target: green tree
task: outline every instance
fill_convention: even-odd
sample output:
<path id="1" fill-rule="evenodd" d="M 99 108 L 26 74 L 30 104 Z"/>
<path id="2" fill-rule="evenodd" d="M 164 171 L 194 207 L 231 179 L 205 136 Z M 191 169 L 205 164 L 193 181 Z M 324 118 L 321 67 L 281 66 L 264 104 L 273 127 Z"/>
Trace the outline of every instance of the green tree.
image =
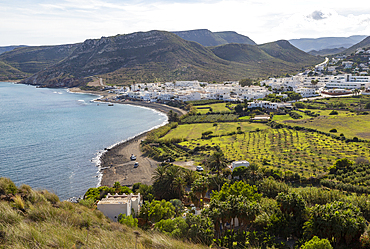
<path id="1" fill-rule="evenodd" d="M 175 208 L 171 203 L 164 200 L 159 201 L 155 200 L 151 201 L 153 202 L 148 202 L 143 205 L 140 211 L 139 217 L 152 222 L 157 222 L 163 219 L 167 219 L 172 218 L 175 214 Z"/>
<path id="2" fill-rule="evenodd" d="M 197 180 L 193 182 L 191 190 L 194 195 L 191 197 L 193 197 L 192 199 L 199 205 L 195 205 L 202 208 L 203 208 L 204 201 L 204 197 L 205 197 L 208 190 L 209 183 L 207 178 L 203 176 L 202 176 L 197 179 Z"/>
<path id="3" fill-rule="evenodd" d="M 246 86 L 250 86 L 254 84 L 253 83 L 252 79 L 248 78 L 244 79 L 243 79 L 239 81 L 239 83 L 242 87 Z"/>
<path id="4" fill-rule="evenodd" d="M 131 216 L 126 216 L 126 214 L 120 214 L 118 217 L 118 222 L 122 224 L 124 224 L 130 227 L 137 227 L 138 225 L 138 219 L 134 218 L 130 215 Z"/>
<path id="5" fill-rule="evenodd" d="M 164 233 L 170 236 L 180 239 L 186 239 L 187 234 L 189 229 L 189 227 L 185 220 L 181 216 L 176 218 L 172 220 L 172 219 L 161 220 L 155 224 L 154 229 L 155 229 Z"/>
<path id="6" fill-rule="evenodd" d="M 359 208 L 351 204 L 340 202 L 334 202 L 323 205 L 316 205 L 309 210 L 310 217 L 304 226 L 304 233 L 307 238 L 312 238 L 314 235 L 322 238 L 326 238 L 336 245 L 343 244 L 349 245 L 358 242 L 361 235 L 365 230 L 366 226 L 366 222 Z"/>
<path id="7" fill-rule="evenodd" d="M 236 113 L 240 113 L 243 112 L 244 107 L 243 106 L 242 104 L 239 104 L 235 106 L 235 111 Z"/>
<path id="8" fill-rule="evenodd" d="M 313 237 L 313 238 L 304 244 L 301 248 L 302 249 L 333 249 L 333 248 L 330 243 L 327 239 L 320 239 L 316 236 Z"/>
<path id="9" fill-rule="evenodd" d="M 217 192 L 213 191 L 211 198 L 212 199 L 216 199 L 220 201 L 226 201 L 227 197 L 232 195 L 237 196 L 242 196 L 247 198 L 248 200 L 253 201 L 257 201 L 261 199 L 261 194 L 259 194 L 256 186 L 252 186 L 242 181 L 238 181 L 230 185 L 227 183 L 224 184 L 219 192 Z"/>
<path id="10" fill-rule="evenodd" d="M 217 151 L 212 154 L 207 161 L 207 163 L 206 163 L 210 170 L 215 171 L 216 171 L 219 176 L 221 170 L 227 167 L 227 162 L 228 162 L 223 153 L 224 152 L 219 152 Z"/>
<path id="11" fill-rule="evenodd" d="M 139 190 L 138 188 L 137 193 L 140 193 L 142 195 L 142 199 L 145 201 L 147 201 L 151 202 L 154 198 L 154 193 L 153 186 L 151 185 L 142 184 L 139 186 Z"/>
<path id="12" fill-rule="evenodd" d="M 152 179 L 154 180 L 153 186 L 153 190 L 155 195 L 158 199 L 164 199 L 168 200 L 173 199 L 182 199 L 184 191 L 186 184 L 184 177 L 184 170 L 180 167 L 172 165 L 163 165 L 165 166 L 160 166 L 154 171 Z"/>

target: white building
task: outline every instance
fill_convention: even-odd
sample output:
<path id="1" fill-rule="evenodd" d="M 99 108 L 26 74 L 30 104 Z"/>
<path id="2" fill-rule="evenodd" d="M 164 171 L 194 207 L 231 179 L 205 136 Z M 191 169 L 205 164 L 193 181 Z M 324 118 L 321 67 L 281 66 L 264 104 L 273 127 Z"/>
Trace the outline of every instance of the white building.
<path id="1" fill-rule="evenodd" d="M 127 216 L 132 215 L 132 210 L 134 211 L 136 215 L 140 212 L 140 208 L 142 204 L 140 193 L 137 195 L 129 194 L 131 195 L 122 194 L 124 195 L 117 195 L 119 194 L 112 195 L 108 193 L 107 197 L 99 201 L 97 205 L 97 209 L 101 211 L 103 214 L 109 218 L 114 221 L 117 221 L 119 214 L 126 214 Z"/>
<path id="2" fill-rule="evenodd" d="M 295 90 L 295 92 L 301 94 L 302 97 L 304 98 L 318 96 L 318 94 L 317 94 L 315 89 L 311 88 L 305 88 L 301 87 L 303 88 L 299 88 Z"/>
<path id="3" fill-rule="evenodd" d="M 255 108 L 272 109 L 277 110 L 277 109 L 285 107 L 287 108 L 291 108 L 293 106 L 289 103 L 279 103 L 267 101 L 253 101 L 248 103 L 248 108 Z"/>
<path id="4" fill-rule="evenodd" d="M 353 64 L 353 62 L 351 61 L 343 61 L 342 64 L 344 67 L 344 69 L 351 68 L 352 68 Z"/>
<path id="5" fill-rule="evenodd" d="M 250 165 L 248 161 L 236 161 L 232 162 L 231 167 L 232 172 L 235 168 L 243 166 L 248 167 Z"/>
<path id="6" fill-rule="evenodd" d="M 346 75 L 342 75 L 334 76 L 334 77 L 331 81 L 326 84 L 326 88 L 333 88 L 352 89 L 357 89 L 366 88 L 370 87 L 370 76 L 353 76 L 350 74 L 344 74 Z"/>

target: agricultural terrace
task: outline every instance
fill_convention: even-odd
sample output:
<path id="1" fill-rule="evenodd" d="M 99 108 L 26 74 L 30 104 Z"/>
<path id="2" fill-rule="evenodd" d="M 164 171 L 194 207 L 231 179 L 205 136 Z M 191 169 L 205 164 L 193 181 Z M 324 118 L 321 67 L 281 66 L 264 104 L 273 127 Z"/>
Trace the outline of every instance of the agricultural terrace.
<path id="1" fill-rule="evenodd" d="M 185 124 L 179 125 L 174 129 L 173 129 L 163 137 L 162 136 L 161 140 L 169 140 L 175 138 L 179 138 L 189 140 L 195 139 L 199 139 L 202 137 L 202 133 L 207 132 L 212 132 L 211 134 L 216 136 L 225 135 L 234 132 L 238 132 L 238 126 L 241 132 L 247 132 L 254 131 L 257 129 L 263 130 L 264 129 L 271 128 L 263 124 L 258 123 L 240 122 L 225 122 L 223 123 L 210 123 L 198 124 L 200 123 L 192 124 Z"/>
<path id="2" fill-rule="evenodd" d="M 256 132 L 252 132 L 241 134 L 236 134 L 229 136 L 214 137 L 207 139 L 200 139 L 182 142 L 179 144 L 193 150 L 196 146 L 200 149 L 209 146 L 219 146 L 229 160 L 247 160 L 252 163 L 263 164 L 264 167 L 275 168 L 286 171 L 291 171 L 305 177 L 318 176 L 327 171 L 330 166 L 337 160 L 345 157 L 353 161 L 361 155 L 369 160 L 369 144 L 365 143 L 346 143 L 318 133 L 304 131 L 300 131 L 285 128 L 281 129 L 266 129 Z M 209 150 L 200 150 L 201 155 L 209 155 L 213 152 Z"/>
<path id="3" fill-rule="evenodd" d="M 201 105 L 195 106 L 197 113 L 205 114 L 209 112 L 233 112 L 233 107 L 234 109 L 235 104 L 225 103 L 214 103 L 216 104 Z"/>
<path id="4" fill-rule="evenodd" d="M 370 140 L 370 115 L 359 115 L 346 111 L 337 111 L 339 115 L 328 115 L 332 110 L 309 110 L 321 115 L 317 117 L 311 117 L 303 119 L 293 119 L 288 115 L 275 115 L 273 120 L 288 124 L 292 126 L 300 126 L 308 128 L 312 128 L 321 131 L 328 132 L 332 129 L 336 129 L 338 131 L 334 134 L 338 135 L 342 133 L 346 138 L 350 138 L 357 137 L 361 139 L 365 139 Z M 300 113 L 301 115 L 304 113 Z"/>
<path id="5" fill-rule="evenodd" d="M 198 115 L 189 115 L 181 120 L 181 123 L 210 123 L 223 122 L 227 122 L 238 121 L 239 116 L 235 114 L 230 114 L 232 113 L 228 114 L 220 114 Z"/>
<path id="6" fill-rule="evenodd" d="M 370 102 L 370 96 L 366 95 L 358 95 L 360 96 L 348 97 L 334 97 L 321 99 L 313 100 L 315 101 L 303 102 L 303 103 L 307 108 L 311 109 L 332 108 L 338 108 L 342 109 L 349 108 L 347 109 L 360 108 L 364 108 L 365 105 Z"/>

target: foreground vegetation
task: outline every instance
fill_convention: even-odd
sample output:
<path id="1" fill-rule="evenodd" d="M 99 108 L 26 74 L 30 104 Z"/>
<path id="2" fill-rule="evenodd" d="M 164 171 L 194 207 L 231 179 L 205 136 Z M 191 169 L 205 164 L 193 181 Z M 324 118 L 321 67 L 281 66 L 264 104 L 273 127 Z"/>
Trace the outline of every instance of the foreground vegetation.
<path id="1" fill-rule="evenodd" d="M 4 178 L 0 178 L 0 248 L 190 248 L 207 248 L 200 245 L 189 244 L 173 239 L 162 233 L 154 232 L 146 232 L 138 228 L 134 228 L 111 221 L 87 201 L 83 201 L 78 204 L 71 203 L 66 201 L 60 202 L 57 196 L 45 190 L 41 191 L 36 191 L 25 185 L 17 187 L 8 179 Z"/>

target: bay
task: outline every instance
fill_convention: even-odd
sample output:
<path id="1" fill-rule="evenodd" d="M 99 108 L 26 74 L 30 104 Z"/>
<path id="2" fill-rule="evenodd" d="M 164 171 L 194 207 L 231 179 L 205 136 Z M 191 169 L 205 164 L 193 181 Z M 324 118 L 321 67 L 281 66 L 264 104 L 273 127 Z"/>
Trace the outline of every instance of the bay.
<path id="1" fill-rule="evenodd" d="M 150 109 L 135 106 L 115 104 L 113 107 L 103 103 L 92 102 L 97 96 L 86 94 L 71 93 L 64 89 L 37 88 L 33 86 L 0 82 L 0 177 L 7 177 L 14 181 L 17 185 L 26 184 L 34 188 L 45 189 L 55 193 L 63 200 L 73 196 L 79 196 L 84 194 L 89 187 L 96 187 L 99 183 L 99 174 L 95 159 L 100 155 L 103 149 L 167 122 L 166 115 Z"/>

